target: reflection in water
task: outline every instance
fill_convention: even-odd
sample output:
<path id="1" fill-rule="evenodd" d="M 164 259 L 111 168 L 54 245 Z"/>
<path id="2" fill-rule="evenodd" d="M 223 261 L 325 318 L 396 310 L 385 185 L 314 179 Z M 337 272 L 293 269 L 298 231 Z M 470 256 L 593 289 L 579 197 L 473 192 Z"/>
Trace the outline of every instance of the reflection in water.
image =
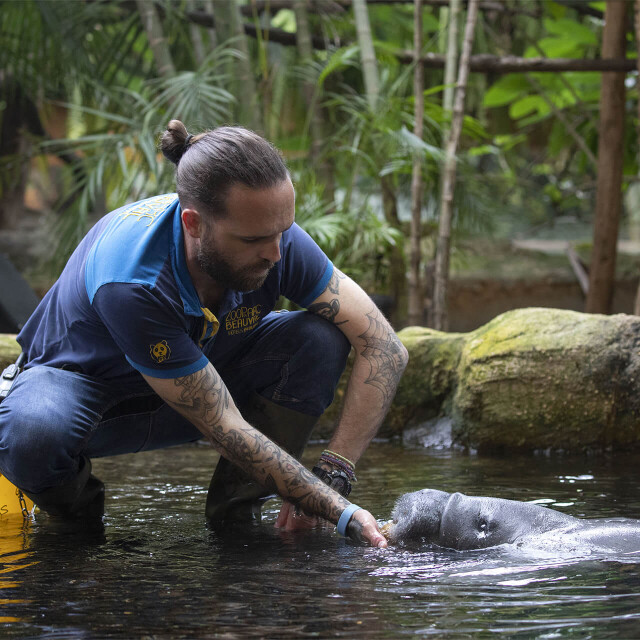
<path id="1" fill-rule="evenodd" d="M 37 563 L 32 560 L 32 554 L 29 550 L 29 532 L 31 524 L 31 519 L 26 519 L 20 514 L 3 515 L 0 519 L 0 623 L 7 623 L 18 622 L 22 619 L 16 615 L 10 615 L 13 610 L 17 611 L 22 608 L 15 605 L 26 605 L 30 602 L 25 598 L 6 596 L 20 585 L 20 574 L 15 572 Z"/>
<path id="2" fill-rule="evenodd" d="M 21 520 L 0 524 L 0 588 L 1 637 L 123 638 L 148 637 L 301 638 L 311 637 L 378 638 L 409 636 L 484 637 L 488 632 L 531 637 L 634 637 L 640 610 L 640 563 L 583 559 L 579 561 L 529 555 L 505 547 L 464 553 L 435 549 L 373 549 L 357 546 L 325 529 L 297 535 L 280 532 L 273 527 L 280 502 L 267 502 L 264 523 L 212 532 L 203 525 L 204 501 L 216 455 L 207 447 L 181 447 L 176 449 L 95 461 L 94 471 L 107 484 L 106 517 L 100 530 L 61 529 L 41 515 L 23 529 Z M 637 459 L 618 457 L 614 459 L 490 458 L 377 444 L 370 448 L 360 466 L 353 499 L 385 521 L 398 495 L 425 487 L 538 502 L 580 517 L 640 516 L 640 497 Z M 304 457 L 307 465 L 314 462 L 322 447 L 315 447 Z"/>

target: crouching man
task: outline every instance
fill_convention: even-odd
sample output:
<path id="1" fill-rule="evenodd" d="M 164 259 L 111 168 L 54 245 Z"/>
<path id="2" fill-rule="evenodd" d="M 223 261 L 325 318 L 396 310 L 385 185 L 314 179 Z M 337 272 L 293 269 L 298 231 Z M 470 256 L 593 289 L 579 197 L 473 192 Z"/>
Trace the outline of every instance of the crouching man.
<path id="1" fill-rule="evenodd" d="M 262 137 L 240 127 L 224 127 L 192 136 L 180 121 L 172 120 L 162 138 L 161 150 L 176 166 L 177 194 L 160 195 L 121 208 L 100 219 L 79 245 L 60 276 L 17 338 L 26 356 L 26 366 L 0 408 L 0 470 L 44 511 L 66 518 L 102 515 L 105 486 L 91 474 L 91 458 L 172 446 L 206 437 L 221 455 L 210 486 L 205 515 L 210 523 L 258 515 L 265 496 L 277 493 L 285 499 L 276 525 L 291 530 L 313 524 L 300 510 L 332 522 L 374 545 L 385 545 L 372 515 L 346 500 L 355 477 L 353 468 L 384 419 L 407 361 L 407 353 L 387 321 L 360 287 L 338 270 L 294 220 L 294 190 L 286 167 L 277 151 Z M 351 347 L 356 355 L 341 417 L 332 440 L 311 473 L 297 462 L 316 421 L 330 403 Z M 281 295 L 307 310 L 289 313 L 272 311 Z"/>

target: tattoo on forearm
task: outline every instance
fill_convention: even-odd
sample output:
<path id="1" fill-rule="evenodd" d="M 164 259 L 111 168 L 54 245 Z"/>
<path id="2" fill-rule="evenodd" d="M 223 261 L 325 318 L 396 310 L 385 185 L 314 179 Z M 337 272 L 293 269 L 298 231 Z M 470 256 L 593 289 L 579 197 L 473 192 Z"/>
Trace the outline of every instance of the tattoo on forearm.
<path id="1" fill-rule="evenodd" d="M 229 405 L 229 393 L 224 383 L 218 374 L 209 366 L 191 375 L 175 379 L 174 383 L 179 392 L 179 397 L 171 403 L 191 420 L 199 420 L 212 424 L 218 424 Z"/>
<path id="2" fill-rule="evenodd" d="M 342 280 L 347 277 L 338 270 L 339 269 L 334 268 L 333 272 L 327 287 L 331 293 L 336 294 L 334 295 L 339 295 L 339 284 L 340 280 Z"/>
<path id="3" fill-rule="evenodd" d="M 205 426 L 207 433 L 222 455 L 246 472 L 268 490 L 276 492 L 311 513 L 317 514 L 335 522 L 350 503 L 332 490 L 313 474 L 302 466 L 292 457 L 256 429 L 243 422 L 229 424 L 222 418 L 229 407 L 230 396 L 224 383 L 213 367 L 208 366 L 199 372 L 173 380 L 178 390 L 178 398 L 168 402 L 192 422 Z"/>
<path id="4" fill-rule="evenodd" d="M 340 303 L 337 297 L 327 302 L 321 302 L 310 305 L 308 310 L 313 313 L 320 316 L 336 325 L 345 324 L 349 320 L 339 321 L 335 320 L 340 311 Z M 339 281 L 347 277 L 335 268 L 326 289 L 338 297 L 339 294 Z"/>
<path id="5" fill-rule="evenodd" d="M 382 393 L 384 406 L 388 406 L 393 398 L 400 379 L 406 365 L 406 360 L 401 342 L 387 323 L 378 309 L 375 307 L 366 315 L 369 320 L 369 328 L 358 337 L 363 340 L 364 346 L 360 355 L 366 359 L 370 366 L 370 373 L 364 383 L 374 386 Z"/>
<path id="6" fill-rule="evenodd" d="M 220 446 L 224 456 L 242 468 L 266 488 L 288 498 L 292 503 L 300 505 L 307 512 L 314 513 L 335 521 L 350 503 L 337 494 L 289 455 L 257 430 L 250 427 L 226 430 L 220 425 L 213 427 L 213 437 Z M 276 481 L 277 475 L 281 478 L 281 486 Z M 309 491 L 309 485 L 313 485 L 313 492 Z"/>

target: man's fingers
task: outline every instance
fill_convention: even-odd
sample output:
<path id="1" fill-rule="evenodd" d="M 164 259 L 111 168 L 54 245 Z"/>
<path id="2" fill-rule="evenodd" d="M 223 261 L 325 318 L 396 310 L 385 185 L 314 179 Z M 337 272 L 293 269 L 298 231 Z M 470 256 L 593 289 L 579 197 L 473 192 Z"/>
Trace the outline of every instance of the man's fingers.
<path id="1" fill-rule="evenodd" d="M 288 501 L 284 501 L 275 524 L 275 528 L 281 528 L 286 531 L 304 530 L 312 528 L 317 524 L 317 517 L 308 515 L 300 508 Z"/>
<path id="2" fill-rule="evenodd" d="M 285 527 L 290 516 L 293 506 L 290 502 L 285 500 L 282 505 L 275 524 L 275 528 L 283 528 Z"/>
<path id="3" fill-rule="evenodd" d="M 367 511 L 361 509 L 355 512 L 348 524 L 347 529 L 348 536 L 356 541 L 370 544 L 372 546 L 380 548 L 387 548 L 387 541 L 380 532 L 375 518 Z"/>

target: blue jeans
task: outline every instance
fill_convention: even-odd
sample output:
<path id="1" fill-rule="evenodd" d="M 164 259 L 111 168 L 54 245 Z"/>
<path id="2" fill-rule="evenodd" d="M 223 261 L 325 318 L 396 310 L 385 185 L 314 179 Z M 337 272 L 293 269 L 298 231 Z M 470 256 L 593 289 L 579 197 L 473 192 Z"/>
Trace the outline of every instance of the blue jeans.
<path id="1" fill-rule="evenodd" d="M 203 436 L 192 424 L 163 402 L 146 384 L 139 389 L 124 388 L 113 381 L 104 381 L 76 372 L 37 365 L 21 373 L 10 393 L 0 405 L 0 471 L 17 486 L 32 494 L 71 481 L 78 472 L 81 456 L 100 457 L 156 449 L 198 440 Z M 206 345 L 204 352 L 221 376 L 240 411 L 254 392 L 285 407 L 310 415 L 319 416 L 330 404 L 350 350 L 350 343 L 334 325 L 306 311 L 269 313 L 256 328 L 242 337 L 234 336 L 233 349 L 226 344 L 221 358 L 216 358 L 216 337 Z"/>

